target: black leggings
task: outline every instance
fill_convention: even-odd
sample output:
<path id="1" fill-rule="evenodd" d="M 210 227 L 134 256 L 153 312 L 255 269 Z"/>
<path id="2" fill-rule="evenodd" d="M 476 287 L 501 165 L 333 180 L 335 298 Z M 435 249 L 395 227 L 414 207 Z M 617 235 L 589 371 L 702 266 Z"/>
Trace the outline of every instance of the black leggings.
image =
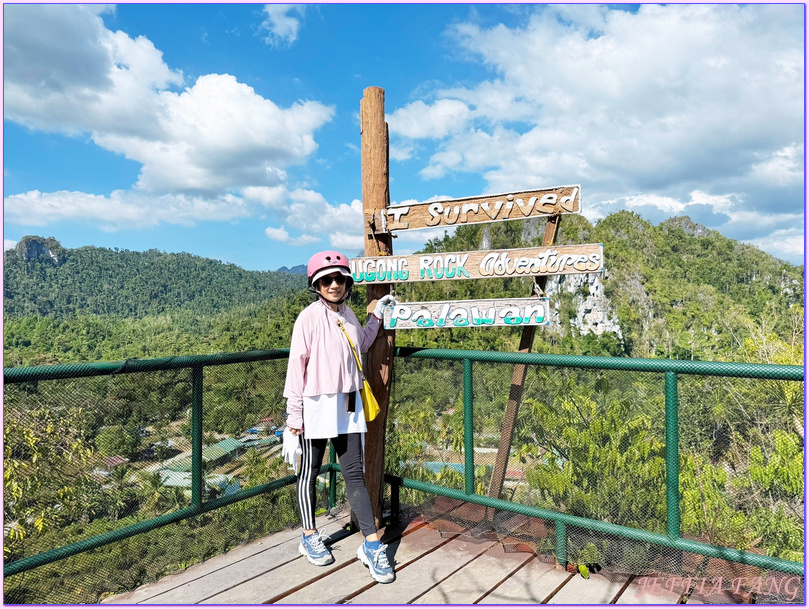
<path id="1" fill-rule="evenodd" d="M 362 533 L 365 537 L 377 533 L 376 525 L 368 492 L 364 481 L 362 456 L 361 434 L 352 432 L 351 434 L 341 434 L 331 440 L 337 454 L 343 477 L 346 483 L 347 497 L 351 508 L 356 515 Z M 316 482 L 324 457 L 328 439 L 307 439 L 303 432 L 300 437 L 301 451 L 301 468 L 297 485 L 297 497 L 302 520 L 302 525 L 305 530 L 315 530 Z"/>

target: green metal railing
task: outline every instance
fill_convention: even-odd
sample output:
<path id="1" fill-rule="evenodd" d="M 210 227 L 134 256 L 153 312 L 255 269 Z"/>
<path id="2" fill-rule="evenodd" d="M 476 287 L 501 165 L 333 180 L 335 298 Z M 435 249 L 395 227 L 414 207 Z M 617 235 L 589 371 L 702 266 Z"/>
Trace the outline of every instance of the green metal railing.
<path id="1" fill-rule="evenodd" d="M 396 352 L 397 357 L 461 361 L 463 366 L 464 441 L 464 491 L 386 474 L 385 479 L 390 484 L 393 511 L 398 514 L 398 499 L 400 487 L 461 500 L 493 508 L 553 521 L 556 529 L 556 559 L 564 565 L 567 558 L 567 525 L 634 540 L 791 574 L 804 575 L 804 564 L 685 539 L 681 537 L 679 497 L 678 374 L 703 375 L 794 381 L 804 381 L 804 369 L 796 366 L 538 354 L 399 348 Z M 666 440 L 666 534 L 655 533 L 475 494 L 474 451 L 472 425 L 474 409 L 472 383 L 474 362 L 499 363 L 664 373 Z M 16 574 L 250 498 L 295 483 L 296 476 L 290 476 L 208 501 L 203 501 L 202 428 L 204 367 L 288 358 L 288 349 L 199 356 L 188 356 L 106 363 L 75 364 L 4 369 L 4 383 L 13 383 L 182 369 L 192 369 L 192 495 L 190 507 L 3 565 L 5 577 Z M 321 470 L 330 475 L 330 506 L 336 500 L 334 478 L 339 469 L 332 452 L 331 462 Z"/>
<path id="2" fill-rule="evenodd" d="M 405 478 L 387 477 L 389 483 L 489 507 L 553 521 L 556 527 L 556 558 L 563 565 L 567 559 L 567 544 L 566 525 L 576 526 L 607 534 L 786 573 L 804 575 L 804 564 L 796 562 L 685 539 L 681 537 L 679 494 L 679 419 L 678 374 L 701 375 L 793 381 L 804 381 L 804 369 L 798 366 L 717 362 L 538 354 L 399 348 L 396 355 L 403 357 L 463 361 L 464 389 L 464 468 L 465 492 Z M 666 510 L 667 519 L 665 535 L 519 504 L 473 493 L 474 485 L 474 447 L 470 429 L 473 418 L 472 382 L 473 362 L 499 363 L 664 373 L 665 415 Z"/>
<path id="3" fill-rule="evenodd" d="M 297 476 L 290 476 L 205 502 L 202 498 L 204 484 L 202 452 L 203 367 L 282 359 L 288 358 L 289 349 L 277 350 L 260 350 L 237 353 L 196 356 L 180 356 L 143 360 L 131 359 L 127 361 L 13 368 L 4 368 L 4 384 L 115 375 L 119 374 L 164 371 L 190 368 L 192 372 L 192 454 L 191 506 L 116 530 L 8 563 L 4 567 L 4 578 L 91 550 L 232 504 L 295 483 Z M 331 470 L 330 465 L 323 468 L 325 473 Z"/>

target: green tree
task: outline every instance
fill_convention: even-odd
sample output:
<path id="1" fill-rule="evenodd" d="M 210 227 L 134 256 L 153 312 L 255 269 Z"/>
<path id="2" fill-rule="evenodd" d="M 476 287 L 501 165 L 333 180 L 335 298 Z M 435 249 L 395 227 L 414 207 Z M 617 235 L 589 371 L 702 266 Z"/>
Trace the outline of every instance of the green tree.
<path id="1" fill-rule="evenodd" d="M 133 430 L 122 425 L 113 425 L 105 428 L 97 435 L 95 440 L 98 451 L 102 454 L 110 456 L 115 455 L 119 455 L 129 458 L 140 449 L 141 441 L 137 433 Z"/>
<path id="2" fill-rule="evenodd" d="M 655 407 L 644 412 L 633 408 L 633 401 L 617 391 L 602 391 L 600 396 L 593 390 L 593 386 L 580 383 L 574 374 L 561 374 L 554 378 L 543 373 L 543 383 L 554 389 L 548 391 L 550 399 L 528 398 L 525 403 L 526 412 L 521 421 L 522 428 L 535 434 L 539 457 L 526 473 L 530 485 L 543 500 L 544 506 L 588 518 L 655 531 L 661 530 L 665 523 L 665 447 L 659 431 L 652 423 L 652 412 L 660 409 L 659 398 Z"/>
<path id="3" fill-rule="evenodd" d="M 84 469 L 93 459 L 93 449 L 85 437 L 86 413 L 82 408 L 55 408 L 41 406 L 30 412 L 7 407 L 4 414 L 4 521 L 7 526 L 4 550 L 7 560 L 24 549 L 24 541 L 34 533 L 40 534 L 86 516 L 93 511 L 91 490 L 97 488 Z"/>

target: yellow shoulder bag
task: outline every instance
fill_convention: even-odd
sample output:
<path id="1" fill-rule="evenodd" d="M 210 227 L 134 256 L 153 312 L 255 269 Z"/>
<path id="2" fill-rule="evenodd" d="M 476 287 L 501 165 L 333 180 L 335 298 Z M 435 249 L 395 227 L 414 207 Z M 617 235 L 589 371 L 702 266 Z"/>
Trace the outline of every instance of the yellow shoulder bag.
<path id="1" fill-rule="evenodd" d="M 347 332 L 342 323 L 338 319 L 338 325 L 346 336 L 350 345 L 360 372 L 362 377 L 362 387 L 360 391 L 364 412 L 365 420 L 370 422 L 376 418 L 380 411 L 379 405 L 372 391 L 368 382 L 365 377 L 359 356 Z"/>

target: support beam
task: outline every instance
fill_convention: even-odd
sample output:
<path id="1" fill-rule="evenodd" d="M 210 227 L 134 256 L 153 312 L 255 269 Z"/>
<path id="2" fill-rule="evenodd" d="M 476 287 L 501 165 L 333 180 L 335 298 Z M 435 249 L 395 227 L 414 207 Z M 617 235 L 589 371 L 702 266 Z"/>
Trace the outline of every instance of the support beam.
<path id="1" fill-rule="evenodd" d="M 382 233 L 375 224 L 375 218 L 386 209 L 390 201 L 389 184 L 388 128 L 385 121 L 384 102 L 384 90 L 378 87 L 368 87 L 364 92 L 360 110 L 363 214 L 364 218 L 364 245 L 365 256 L 379 256 L 392 255 L 392 235 Z M 377 526 L 381 529 L 384 486 L 385 435 L 395 343 L 395 332 L 382 329 L 368 352 L 365 368 L 367 379 L 380 407 L 380 413 L 375 420 L 369 423 L 365 449 L 365 478 Z M 370 303 L 391 291 L 391 283 L 366 286 L 367 302 Z"/>
<path id="2" fill-rule="evenodd" d="M 519 407 L 521 403 L 527 369 L 526 364 L 516 364 L 514 368 L 510 390 L 494 468 L 487 496 L 499 499 L 502 491 Z M 562 215 L 555 215 L 548 218 L 543 238 L 543 247 L 554 245 Z M 522 353 L 527 353 L 531 351 L 535 334 L 536 326 L 524 326 L 522 333 L 518 351 Z M 540 294 L 544 293 L 547 280 L 546 276 L 534 277 L 535 288 Z M 491 507 L 487 512 L 487 519 L 491 520 L 494 516 Z"/>

